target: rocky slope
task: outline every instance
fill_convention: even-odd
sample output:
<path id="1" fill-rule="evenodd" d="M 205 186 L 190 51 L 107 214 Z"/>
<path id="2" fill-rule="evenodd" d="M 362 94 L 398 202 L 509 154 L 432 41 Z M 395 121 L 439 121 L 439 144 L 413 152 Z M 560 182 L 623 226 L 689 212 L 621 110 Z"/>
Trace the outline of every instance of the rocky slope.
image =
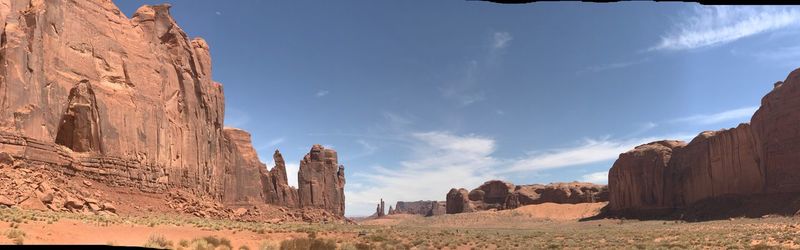
<path id="1" fill-rule="evenodd" d="M 129 19 L 109 0 L 42 1 L 34 0 L 0 0 L 0 27 L 3 33 L 0 48 L 0 152 L 5 152 L 23 166 L 44 166 L 44 171 L 57 172 L 71 178 L 79 177 L 114 187 L 129 187 L 145 193 L 182 192 L 213 202 L 235 207 L 260 204 L 323 209 L 341 216 L 344 210 L 343 193 L 344 179 L 343 168 L 338 165 L 335 152 L 314 145 L 301 167 L 299 192 L 288 186 L 282 158 L 277 151 L 275 157 L 276 167 L 269 172 L 252 147 L 249 134 L 242 130 L 224 127 L 224 98 L 222 85 L 212 80 L 209 47 L 202 38 L 189 38 L 169 14 L 170 5 L 143 6 Z M 13 190 L 0 190 L 0 195 L 9 195 Z"/>
<path id="2" fill-rule="evenodd" d="M 589 183 L 572 182 L 568 183 L 553 183 L 545 185 L 536 184 L 515 186 L 514 184 L 498 180 L 491 180 L 470 191 L 462 188 L 458 189 L 452 188 L 446 196 L 446 214 L 453 214 L 489 210 L 493 209 L 498 210 L 511 209 L 526 205 L 546 203 L 565 203 L 569 204 L 603 202 L 608 200 L 608 190 L 606 186 Z"/>
<path id="3" fill-rule="evenodd" d="M 643 214 L 661 214 L 690 207 L 701 203 L 709 207 L 709 199 L 768 195 L 800 192 L 800 174 L 796 171 L 800 166 L 800 130 L 796 128 L 800 121 L 800 70 L 795 70 L 783 81 L 775 84 L 773 90 L 762 99 L 761 106 L 752 117 L 750 124 L 744 123 L 734 128 L 723 130 L 702 132 L 689 143 L 674 141 L 660 141 L 639 146 L 628 152 L 621 154 L 609 172 L 609 187 L 611 194 L 609 207 L 611 212 L 624 215 Z"/>

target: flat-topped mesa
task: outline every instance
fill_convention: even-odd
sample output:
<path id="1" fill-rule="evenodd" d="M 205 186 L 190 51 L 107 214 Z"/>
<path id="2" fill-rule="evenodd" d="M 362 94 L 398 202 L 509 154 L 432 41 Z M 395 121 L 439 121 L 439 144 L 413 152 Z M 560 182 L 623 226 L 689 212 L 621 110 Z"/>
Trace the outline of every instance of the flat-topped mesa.
<path id="1" fill-rule="evenodd" d="M 447 195 L 446 212 L 450 214 L 480 211 L 494 209 L 499 210 L 516 208 L 521 206 L 545 203 L 566 203 L 570 204 L 603 202 L 608 200 L 608 190 L 606 186 L 589 183 L 576 182 L 566 183 L 553 183 L 545 185 L 537 184 L 516 186 L 511 183 L 498 180 L 490 180 L 469 192 L 465 189 L 451 189 Z"/>
<path id="2" fill-rule="evenodd" d="M 338 215 L 344 215 L 344 187 L 345 183 L 344 168 L 342 165 L 338 165 L 338 160 L 336 151 L 332 149 L 326 149 L 322 146 L 317 144 L 313 146 L 309 152 L 300 163 L 298 178 L 298 193 L 299 203 L 301 207 L 310 207 L 321 208 L 332 212 Z"/>
<path id="3" fill-rule="evenodd" d="M 664 214 L 677 209 L 688 208 L 702 201 L 709 201 L 702 206 L 712 205 L 713 198 L 728 197 L 746 197 L 793 193 L 800 193 L 800 138 L 800 130 L 796 128 L 800 122 L 800 68 L 790 73 L 786 80 L 774 84 L 774 88 L 762 99 L 760 107 L 751 118 L 750 124 L 743 123 L 734 128 L 723 130 L 702 132 L 689 143 L 676 142 L 671 145 L 656 146 L 652 143 L 643 145 L 621 155 L 609 172 L 609 183 L 611 194 L 609 207 L 611 212 L 620 215 L 651 214 Z"/>
<path id="4" fill-rule="evenodd" d="M 389 214 L 413 214 L 425 216 L 440 215 L 445 213 L 445 202 L 433 201 L 428 200 L 426 201 L 421 200 L 419 201 L 397 201 L 395 205 L 393 211 L 391 208 Z"/>

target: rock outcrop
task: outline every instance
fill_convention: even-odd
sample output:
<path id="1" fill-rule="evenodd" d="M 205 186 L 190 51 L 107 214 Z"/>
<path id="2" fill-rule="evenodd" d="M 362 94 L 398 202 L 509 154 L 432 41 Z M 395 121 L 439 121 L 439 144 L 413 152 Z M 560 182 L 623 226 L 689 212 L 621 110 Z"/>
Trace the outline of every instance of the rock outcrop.
<path id="1" fill-rule="evenodd" d="M 375 216 L 378 217 L 383 217 L 387 214 L 385 214 L 385 209 L 384 209 L 385 204 L 383 200 L 381 199 L 379 203 L 377 204 Z M 390 213 L 391 211 L 391 205 L 390 207 Z"/>
<path id="2" fill-rule="evenodd" d="M 162 194 L 176 190 L 214 202 L 230 205 L 272 204 L 281 206 L 326 209 L 341 217 L 344 211 L 344 172 L 338 165 L 335 152 L 315 147 L 302 165 L 303 195 L 289 186 L 282 157 L 276 152 L 276 166 L 270 172 L 258 158 L 246 131 L 224 127 L 224 98 L 222 85 L 213 81 L 209 45 L 201 38 L 190 39 L 169 14 L 170 5 L 143 6 L 129 19 L 109 0 L 44 1 L 26 0 L 16 1 L 0 0 L 0 26 L 3 36 L 0 48 L 0 151 L 17 165 L 46 166 L 45 171 L 83 178 L 112 187 L 129 187 L 144 192 Z M 84 202 L 75 195 L 64 193 L 67 206 L 74 210 L 102 208 L 102 203 Z"/>
<path id="3" fill-rule="evenodd" d="M 468 212 L 473 212 L 474 210 L 473 206 L 468 197 L 469 192 L 466 189 L 462 188 L 457 189 L 453 188 L 447 193 L 446 198 L 446 214 L 454 214 Z"/>
<path id="4" fill-rule="evenodd" d="M 643 145 L 621 155 L 609 172 L 609 186 L 611 193 L 609 208 L 612 213 L 624 215 L 643 214 L 663 214 L 691 207 L 702 202 L 707 208 L 712 202 L 703 202 L 711 199 L 793 193 L 800 192 L 800 164 L 800 130 L 795 129 L 800 122 L 800 69 L 792 72 L 785 81 L 776 83 L 773 90 L 762 99 L 761 106 L 752 117 L 751 124 L 743 123 L 736 127 L 726 130 L 702 132 L 687 144 L 675 141 L 661 141 Z"/>
<path id="5" fill-rule="evenodd" d="M 430 201 L 425 201 L 421 200 L 419 201 L 406 202 L 404 201 L 397 201 L 393 211 L 393 212 L 389 214 L 413 214 L 425 216 L 439 215 L 444 214 L 442 209 L 442 212 L 436 211 L 432 211 L 438 209 L 440 203 L 444 203 L 446 202 Z M 446 207 L 442 204 L 441 208 L 444 209 Z"/>
<path id="6" fill-rule="evenodd" d="M 479 211 L 495 209 L 496 210 L 511 209 L 526 205 L 546 203 L 566 203 L 570 204 L 602 202 L 608 201 L 609 197 L 608 189 L 606 186 L 589 183 L 573 182 L 569 183 L 553 183 L 546 185 L 535 184 L 515 186 L 514 184 L 498 180 L 492 180 L 486 182 L 477 188 L 469 192 L 464 189 L 451 189 L 447 195 L 446 210 L 449 214 Z"/>
<path id="7" fill-rule="evenodd" d="M 338 164 L 337 152 L 332 149 L 326 149 L 320 145 L 314 145 L 311 150 L 300 163 L 298 178 L 298 191 L 299 205 L 302 207 L 314 207 L 324 209 L 340 215 L 344 215 L 344 188 L 345 182 L 344 167 Z"/>

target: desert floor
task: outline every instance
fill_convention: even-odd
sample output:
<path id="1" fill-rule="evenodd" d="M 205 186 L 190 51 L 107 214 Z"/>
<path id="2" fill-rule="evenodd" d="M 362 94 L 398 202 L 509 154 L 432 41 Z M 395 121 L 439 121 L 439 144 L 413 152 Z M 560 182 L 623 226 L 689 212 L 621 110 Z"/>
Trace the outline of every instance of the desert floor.
<path id="1" fill-rule="evenodd" d="M 579 218 L 596 214 L 605 203 L 572 205 L 560 204 L 546 204 L 527 206 L 513 210 L 427 217 L 407 215 L 393 215 L 382 218 L 362 221 L 357 224 L 272 224 L 206 219 L 178 216 L 103 216 L 9 209 L 0 209 L 0 229 L 3 233 L 0 244 L 96 244 L 122 246 L 142 246 L 179 249 L 305 249 L 309 247 L 316 249 L 528 249 L 559 248 L 577 249 L 662 248 L 760 249 L 769 248 L 800 248 L 800 221 L 790 217 L 746 218 L 690 223 L 678 221 L 643 221 L 607 219 L 579 222 Z"/>

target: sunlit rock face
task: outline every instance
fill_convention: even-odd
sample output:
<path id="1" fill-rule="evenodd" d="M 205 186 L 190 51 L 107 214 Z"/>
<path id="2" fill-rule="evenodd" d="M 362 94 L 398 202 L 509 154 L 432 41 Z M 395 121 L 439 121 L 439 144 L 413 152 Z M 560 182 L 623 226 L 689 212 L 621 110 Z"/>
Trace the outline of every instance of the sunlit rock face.
<path id="1" fill-rule="evenodd" d="M 109 0 L 44 1 L 38 0 L 0 0 L 0 26 L 2 33 L 0 48 L 0 151 L 23 161 L 47 164 L 49 170 L 78 174 L 109 185 L 133 187 L 145 192 L 162 193 L 167 190 L 180 190 L 225 204 L 238 205 L 264 203 L 292 207 L 306 206 L 323 208 L 342 216 L 344 209 L 344 172 L 337 162 L 335 152 L 315 146 L 303 164 L 305 172 L 300 174 L 307 185 L 301 188 L 308 195 L 300 196 L 297 190 L 288 185 L 284 160 L 278 151 L 274 156 L 276 165 L 271 171 L 258 159 L 248 132 L 238 129 L 224 127 L 224 98 L 222 85 L 213 81 L 209 46 L 202 38 L 189 38 L 170 15 L 170 5 L 142 6 L 129 19 Z"/>
<path id="2" fill-rule="evenodd" d="M 609 171 L 610 211 L 625 212 L 639 212 L 651 210 L 667 210 L 684 208 L 710 198 L 734 196 L 750 196 L 760 194 L 800 193 L 800 130 L 798 126 L 800 120 L 800 70 L 795 70 L 783 81 L 776 83 L 772 91 L 763 97 L 760 107 L 752 117 L 750 123 L 743 123 L 734 128 L 716 131 L 704 131 L 688 143 L 674 141 L 649 143 L 622 154 Z"/>

